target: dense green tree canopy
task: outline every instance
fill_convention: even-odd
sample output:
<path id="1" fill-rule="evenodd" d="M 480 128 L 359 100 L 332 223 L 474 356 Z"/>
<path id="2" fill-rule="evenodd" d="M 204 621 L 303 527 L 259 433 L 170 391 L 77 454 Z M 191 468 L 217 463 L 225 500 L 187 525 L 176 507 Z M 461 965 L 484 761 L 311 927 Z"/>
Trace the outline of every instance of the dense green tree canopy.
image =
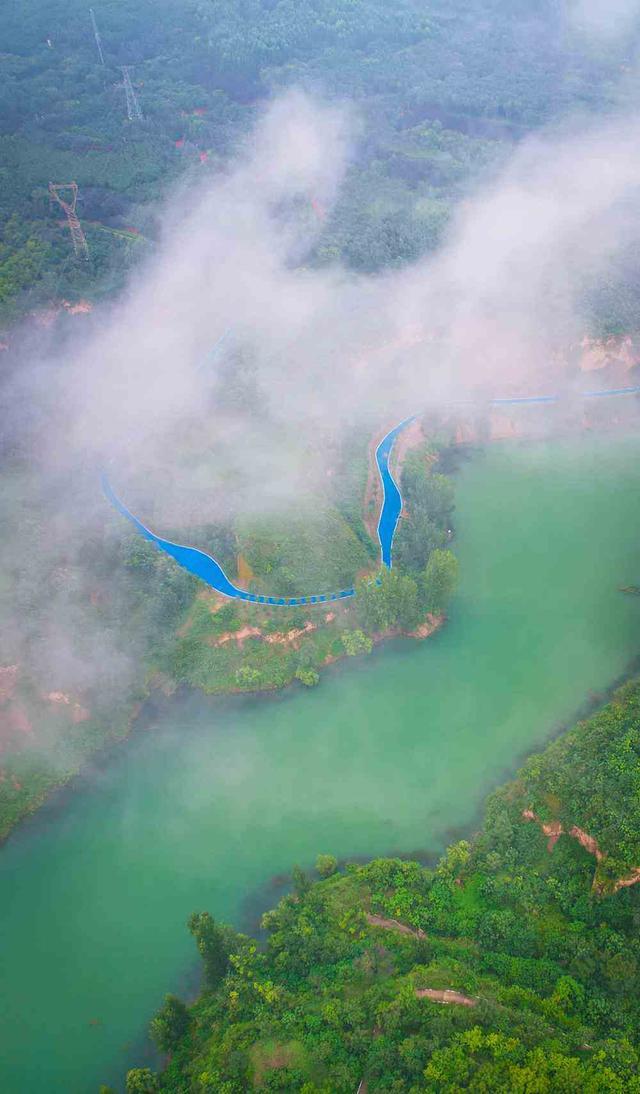
<path id="1" fill-rule="evenodd" d="M 0 12 L 3 79 L 0 92 L 0 319 L 59 297 L 96 296 L 119 289 L 128 270 L 158 238 L 153 205 L 182 173 L 216 171 L 249 126 L 262 99 L 291 84 L 356 102 L 364 122 L 360 146 L 338 205 L 326 221 L 315 260 L 341 259 L 356 269 L 370 271 L 407 262 L 439 244 L 451 207 L 524 133 L 569 111 L 605 111 L 615 105 L 615 83 L 635 54 L 638 27 L 632 26 L 623 40 L 602 44 L 577 32 L 566 5 L 500 0 L 431 0 L 427 6 L 407 0 L 305 0 L 246 0 L 143 0 L 135 5 L 119 0 L 95 7 L 105 63 L 100 63 L 87 7 L 79 1 L 42 3 L 38 0 L 6 0 Z M 638 284 L 627 262 L 602 285 L 587 286 L 593 310 L 610 329 L 638 322 Z M 50 205 L 46 186 L 50 180 L 80 184 L 79 212 L 92 254 L 89 264 L 75 262 L 61 209 Z M 120 66 L 129 65 L 145 121 L 128 121 Z"/>
<path id="2" fill-rule="evenodd" d="M 231 942 L 230 970 L 214 991 L 206 990 L 191 1011 L 192 1027 L 159 1080 L 163 1092 L 268 1090 L 348 1094 L 365 1078 L 370 1092 L 514 1092 L 620 1094 L 640 1090 L 640 944 L 637 937 L 640 886 L 593 888 L 596 858 L 567 831 L 550 851 L 540 826 L 523 817 L 524 808 L 554 801 L 558 792 L 569 794 L 555 809 L 569 822 L 586 824 L 587 792 L 596 804 L 589 818 L 597 827 L 603 771 L 634 769 L 634 755 L 627 743 L 636 727 L 640 685 L 637 681 L 618 692 L 608 706 L 527 763 L 512 782 L 491 797 L 482 829 L 475 840 L 452 845 L 434 869 L 398 859 L 376 860 L 313 884 L 296 868 L 293 892 L 262 920 L 269 939 L 262 949 L 240 937 Z M 623 777 L 616 791 L 617 813 L 611 812 L 610 846 L 624 842 L 627 823 L 638 807 L 635 787 Z M 579 794 L 572 797 L 578 739 Z"/>

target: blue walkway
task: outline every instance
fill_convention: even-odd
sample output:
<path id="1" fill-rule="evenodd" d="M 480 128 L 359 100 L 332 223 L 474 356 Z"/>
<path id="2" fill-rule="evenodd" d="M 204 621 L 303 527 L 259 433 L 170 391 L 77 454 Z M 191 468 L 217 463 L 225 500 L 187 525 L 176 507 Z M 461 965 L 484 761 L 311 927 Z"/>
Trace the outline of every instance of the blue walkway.
<path id="1" fill-rule="evenodd" d="M 224 596 L 254 603 L 288 607 L 307 606 L 345 599 L 355 595 L 355 588 L 351 587 L 333 593 L 319 594 L 289 598 L 260 596 L 239 588 L 229 579 L 220 565 L 212 556 L 196 548 L 177 544 L 156 535 L 128 510 L 114 492 L 107 478 L 103 474 L 102 483 L 105 496 L 123 516 L 134 524 L 141 535 L 175 560 L 179 565 L 205 582 Z M 389 459 L 397 436 L 416 416 L 404 420 L 383 437 L 376 450 L 375 458 L 382 485 L 383 499 L 377 530 L 381 553 L 381 563 L 390 569 L 392 565 L 392 547 L 402 507 L 401 493 L 389 470 Z M 493 399 L 488 402 L 490 406 L 554 403 L 562 401 L 564 396 L 556 394 Z M 640 393 L 640 385 L 621 388 L 580 392 L 581 397 L 590 399 Z M 230 332 L 226 331 L 213 348 L 213 355 Z"/>
<path id="2" fill-rule="evenodd" d="M 488 405 L 493 406 L 552 403 L 561 402 L 567 399 L 576 398 L 596 398 L 617 396 L 640 393 L 640 385 L 621 388 L 571 393 L 565 395 L 559 394 L 494 399 L 490 400 Z"/>
<path id="3" fill-rule="evenodd" d="M 141 535 L 175 560 L 179 565 L 205 582 L 223 595 L 248 602 L 287 607 L 314 605 L 344 599 L 355 595 L 355 588 L 351 587 L 333 593 L 287 598 L 270 597 L 253 594 L 241 589 L 231 582 L 218 562 L 205 552 L 193 547 L 180 545 L 157 536 L 132 514 L 114 492 L 106 475 L 102 475 L 102 486 L 106 497 L 122 515 L 133 523 Z"/>
<path id="4" fill-rule="evenodd" d="M 388 433 L 379 444 L 376 450 L 375 457 L 383 491 L 383 503 L 380 514 L 377 531 L 381 549 L 381 562 L 390 569 L 392 565 L 392 549 L 393 541 L 402 508 L 402 499 L 400 491 L 389 469 L 389 458 L 396 439 L 400 432 L 411 422 L 415 420 L 415 416 L 406 419 Z"/>

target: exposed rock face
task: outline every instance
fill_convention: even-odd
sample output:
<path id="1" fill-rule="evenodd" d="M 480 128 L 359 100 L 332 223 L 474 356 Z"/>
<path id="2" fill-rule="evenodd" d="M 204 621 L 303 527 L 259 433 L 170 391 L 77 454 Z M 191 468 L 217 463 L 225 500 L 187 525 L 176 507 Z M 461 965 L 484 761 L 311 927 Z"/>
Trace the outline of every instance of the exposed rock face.
<path id="1" fill-rule="evenodd" d="M 19 676 L 19 666 L 15 664 L 6 666 L 0 666 L 0 753 L 4 752 L 13 747 L 19 746 L 33 734 L 33 727 L 24 706 L 16 692 Z"/>
<path id="2" fill-rule="evenodd" d="M 66 706 L 70 708 L 71 720 L 75 725 L 87 720 L 90 716 L 90 712 L 78 702 L 73 700 L 68 694 L 61 692 L 50 692 L 44 697 L 47 701 L 53 704 Z"/>
<path id="3" fill-rule="evenodd" d="M 429 613 L 425 621 L 419 625 L 413 631 L 405 632 L 407 637 L 422 639 L 429 637 L 437 630 L 441 627 L 445 620 L 446 616 Z"/>
<path id="4" fill-rule="evenodd" d="M 12 698 L 17 682 L 19 669 L 17 664 L 14 665 L 0 666 L 0 703 L 3 703 Z"/>
<path id="5" fill-rule="evenodd" d="M 276 632 L 264 634 L 260 628 L 251 626 L 246 626 L 238 631 L 226 632 L 214 639 L 211 639 L 210 644 L 215 647 L 223 645 L 234 640 L 241 648 L 247 638 L 259 638 L 270 644 L 290 646 L 296 648 L 298 639 L 308 633 L 317 629 L 317 624 L 307 620 L 301 628 L 293 628 L 287 632 Z"/>
<path id="6" fill-rule="evenodd" d="M 588 372 L 595 371 L 612 365 L 623 371 L 628 371 L 638 363 L 638 351 L 631 336 L 615 337 L 596 341 L 585 336 L 580 345 L 580 351 L 579 366 L 581 371 Z"/>
<path id="7" fill-rule="evenodd" d="M 522 811 L 522 818 L 527 821 L 535 821 L 539 826 L 545 835 L 549 837 L 547 844 L 547 851 L 551 853 L 561 835 L 567 834 L 578 841 L 582 847 L 595 857 L 598 864 L 605 861 L 607 856 L 599 847 L 596 839 L 575 824 L 567 831 L 559 820 L 548 822 L 542 822 L 532 810 L 526 809 Z M 594 891 L 603 892 L 607 889 L 615 892 L 624 887 L 628 887 L 640 882 L 640 866 L 632 869 L 630 873 L 616 880 L 612 885 L 608 885 L 599 877 L 597 867 L 594 874 L 593 883 Z"/>
<path id="8" fill-rule="evenodd" d="M 455 432 L 455 443 L 460 444 L 477 443 L 478 437 L 478 432 L 474 425 L 468 421 L 461 421 L 456 425 Z"/>
<path id="9" fill-rule="evenodd" d="M 520 435 L 521 431 L 516 422 L 504 413 L 497 412 L 493 411 L 490 415 L 489 424 L 489 439 L 492 441 L 512 439 Z"/>

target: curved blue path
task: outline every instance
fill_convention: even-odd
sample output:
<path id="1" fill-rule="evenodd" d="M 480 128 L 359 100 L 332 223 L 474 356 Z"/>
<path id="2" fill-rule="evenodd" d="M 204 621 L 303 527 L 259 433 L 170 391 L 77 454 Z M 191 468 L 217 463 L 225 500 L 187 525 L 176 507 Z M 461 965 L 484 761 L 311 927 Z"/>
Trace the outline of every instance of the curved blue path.
<path id="1" fill-rule="evenodd" d="M 114 492 L 107 478 L 103 474 L 102 483 L 105 496 L 125 518 L 131 521 L 145 538 L 174 559 L 179 565 L 205 582 L 224 596 L 248 602 L 288 607 L 305 606 L 344 599 L 355 595 L 355 588 L 351 587 L 338 592 L 290 598 L 263 596 L 249 593 L 232 583 L 214 557 L 196 548 L 177 544 L 156 535 L 128 510 Z M 375 458 L 383 489 L 383 502 L 377 528 L 382 564 L 390 569 L 392 565 L 392 547 L 402 507 L 401 493 L 389 469 L 389 459 L 397 436 L 416 416 L 404 420 L 385 435 L 376 449 Z M 490 406 L 552 403 L 562 401 L 563 395 L 547 395 L 498 398 L 489 401 Z M 598 398 L 640 393 L 640 385 L 614 389 L 589 391 L 580 393 L 583 398 Z M 230 332 L 226 331 L 213 348 L 213 354 Z"/>
<path id="2" fill-rule="evenodd" d="M 557 394 L 504 398 L 497 398 L 490 400 L 488 405 L 495 406 L 522 404 L 551 403 L 559 402 L 571 397 L 588 398 L 608 397 L 640 393 L 640 386 L 631 386 L 620 388 L 571 393 L 564 395 Z"/>
<path id="3" fill-rule="evenodd" d="M 132 514 L 114 492 L 106 475 L 102 475 L 102 486 L 106 497 L 122 515 L 132 522 L 140 533 L 145 538 L 174 559 L 179 565 L 205 582 L 223 595 L 253 603 L 290 607 L 317 604 L 344 599 L 355 595 L 354 587 L 327 594 L 318 594 L 293 598 L 271 597 L 253 594 L 241 589 L 231 582 L 220 565 L 212 556 L 197 548 L 181 545 L 157 536 Z"/>
<path id="4" fill-rule="evenodd" d="M 396 439 L 400 432 L 411 422 L 415 420 L 415 415 L 406 419 L 388 433 L 379 444 L 375 453 L 375 458 L 383 489 L 383 503 L 380 514 L 377 530 L 378 538 L 380 543 L 382 563 L 390 569 L 392 565 L 392 546 L 402 507 L 402 499 L 400 491 L 389 469 L 389 458 Z"/>

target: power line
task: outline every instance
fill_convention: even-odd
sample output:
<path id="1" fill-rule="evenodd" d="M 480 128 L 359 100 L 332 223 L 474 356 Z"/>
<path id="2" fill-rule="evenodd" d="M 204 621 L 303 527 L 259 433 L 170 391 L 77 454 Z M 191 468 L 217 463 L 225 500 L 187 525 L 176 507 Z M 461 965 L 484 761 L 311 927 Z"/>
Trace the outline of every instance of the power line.
<path id="1" fill-rule="evenodd" d="M 96 44 L 100 58 L 100 63 L 104 66 L 105 64 L 100 36 L 93 9 L 91 7 L 89 10 Z"/>
<path id="2" fill-rule="evenodd" d="M 139 120 L 143 120 L 143 115 L 136 95 L 132 85 L 128 67 L 122 66 L 123 79 L 126 96 L 127 117 L 130 121 Z"/>
<path id="3" fill-rule="evenodd" d="M 73 182 L 66 184 L 55 184 L 50 182 L 48 187 L 51 197 L 56 200 L 64 211 L 66 215 L 76 256 L 85 260 L 89 260 L 89 251 L 85 236 L 76 212 L 78 189 L 77 183 Z M 71 190 L 71 200 L 67 201 L 61 196 L 61 192 Z"/>

